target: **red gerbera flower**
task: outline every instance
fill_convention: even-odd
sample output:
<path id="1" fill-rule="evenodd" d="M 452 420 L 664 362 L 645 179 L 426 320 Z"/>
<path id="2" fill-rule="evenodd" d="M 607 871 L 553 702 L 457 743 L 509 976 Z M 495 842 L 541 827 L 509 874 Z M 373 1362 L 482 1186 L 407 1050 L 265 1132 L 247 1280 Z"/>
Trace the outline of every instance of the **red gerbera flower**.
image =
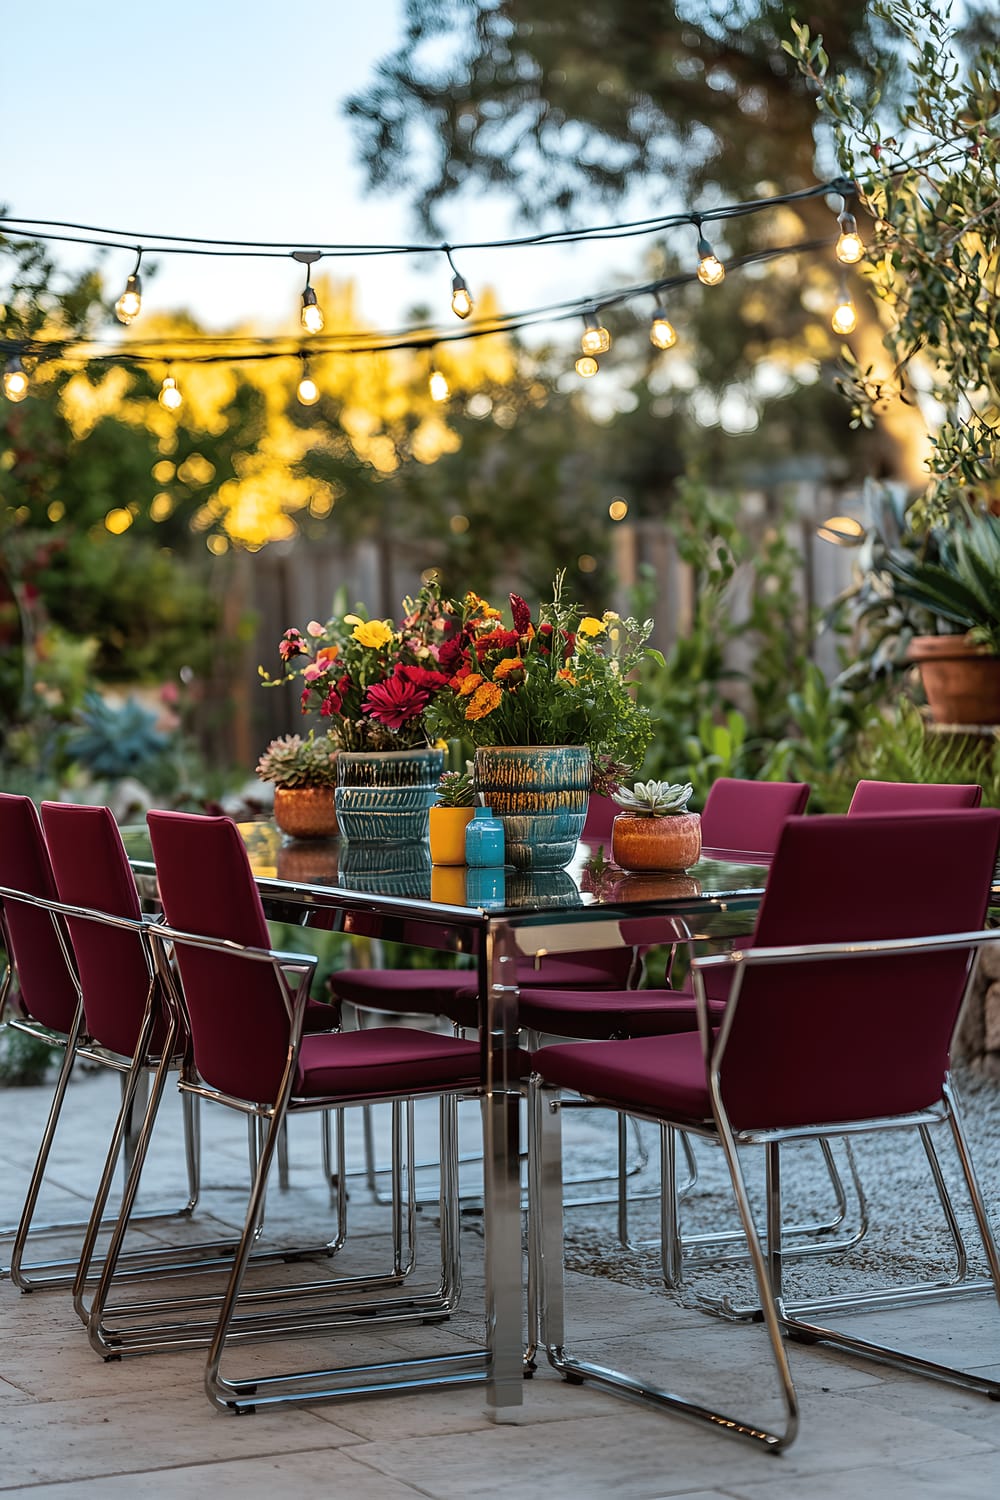
<path id="1" fill-rule="evenodd" d="M 418 665 L 410 666 L 401 664 L 396 666 L 394 673 L 395 677 L 401 677 L 422 689 L 432 692 L 448 684 L 448 675 L 443 672 L 431 670 Z"/>
<path id="2" fill-rule="evenodd" d="M 496 650 L 508 651 L 514 648 L 519 640 L 519 632 L 512 630 L 496 629 L 478 637 L 475 642 L 475 648 L 480 662 L 489 651 Z"/>
<path id="3" fill-rule="evenodd" d="M 429 701 L 430 693 L 402 676 L 394 676 L 368 688 L 362 707 L 364 712 L 391 729 L 398 729 L 421 713 Z"/>

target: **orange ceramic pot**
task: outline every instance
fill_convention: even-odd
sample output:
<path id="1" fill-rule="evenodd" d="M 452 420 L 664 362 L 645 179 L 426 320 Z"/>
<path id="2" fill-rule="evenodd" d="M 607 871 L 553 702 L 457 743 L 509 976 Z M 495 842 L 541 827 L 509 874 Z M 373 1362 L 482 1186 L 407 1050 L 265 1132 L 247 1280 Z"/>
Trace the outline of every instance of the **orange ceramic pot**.
<path id="1" fill-rule="evenodd" d="M 334 789 L 330 787 L 276 787 L 274 802 L 274 820 L 285 833 L 297 838 L 330 837 L 337 834 L 338 828 L 334 799 Z"/>
<path id="2" fill-rule="evenodd" d="M 702 846 L 700 814 L 688 813 L 649 817 L 623 811 L 617 815 L 612 826 L 612 859 L 623 869 L 634 871 L 684 871 L 699 861 Z"/>
<path id="3" fill-rule="evenodd" d="M 907 659 L 919 665 L 922 683 L 934 723 L 975 726 L 1000 723 L 1000 659 L 982 646 L 970 644 L 963 635 L 914 636 L 907 651 Z"/>
<path id="4" fill-rule="evenodd" d="M 691 898 L 701 894 L 701 882 L 695 877 L 682 872 L 660 871 L 635 872 L 623 875 L 612 883 L 608 896 L 609 900 L 635 901 L 649 899 Z"/>
<path id="5" fill-rule="evenodd" d="M 431 859 L 434 865 L 466 865 L 465 843 L 466 828 L 474 813 L 474 807 L 435 806 L 429 808 L 429 835 Z"/>

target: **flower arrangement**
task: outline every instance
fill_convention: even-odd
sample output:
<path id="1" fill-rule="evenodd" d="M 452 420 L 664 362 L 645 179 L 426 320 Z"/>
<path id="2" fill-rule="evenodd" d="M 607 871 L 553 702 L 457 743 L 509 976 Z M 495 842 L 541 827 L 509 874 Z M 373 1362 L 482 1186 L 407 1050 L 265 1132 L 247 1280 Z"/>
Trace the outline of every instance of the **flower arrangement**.
<path id="1" fill-rule="evenodd" d="M 416 600 L 405 598 L 402 621 L 369 619 L 360 604 L 353 613 L 332 616 L 325 624 L 312 620 L 302 632 L 295 627 L 286 630 L 277 648 L 285 671 L 274 677 L 261 666 L 258 671 L 266 687 L 297 680 L 301 683 L 300 701 L 303 712 L 317 711 L 339 749 L 354 751 L 409 749 L 433 742 L 426 725 L 426 711 L 435 695 L 445 689 L 462 656 L 452 605 L 442 600 L 436 583 L 425 586 Z"/>
<path id="2" fill-rule="evenodd" d="M 450 638 L 452 665 L 445 687 L 429 702 L 426 719 L 432 731 L 443 737 L 461 736 L 478 746 L 580 745 L 590 747 L 595 767 L 594 790 L 605 791 L 618 784 L 630 768 L 640 765 L 653 731 L 648 711 L 636 703 L 628 677 L 647 655 L 662 662 L 659 653 L 646 646 L 653 622 L 624 619 L 610 609 L 597 618 L 563 601 L 563 572 L 555 577 L 552 602 L 541 605 L 534 620 L 524 598 L 510 594 L 511 626 L 505 625 L 501 612 L 470 591 L 452 609 L 457 631 Z"/>
<path id="3" fill-rule="evenodd" d="M 281 788 L 320 787 L 335 787 L 337 783 L 337 746 L 330 736 L 325 735 L 318 739 L 311 733 L 304 739 L 295 734 L 281 736 L 271 741 L 259 759 L 255 772 L 262 781 L 271 782 Z"/>

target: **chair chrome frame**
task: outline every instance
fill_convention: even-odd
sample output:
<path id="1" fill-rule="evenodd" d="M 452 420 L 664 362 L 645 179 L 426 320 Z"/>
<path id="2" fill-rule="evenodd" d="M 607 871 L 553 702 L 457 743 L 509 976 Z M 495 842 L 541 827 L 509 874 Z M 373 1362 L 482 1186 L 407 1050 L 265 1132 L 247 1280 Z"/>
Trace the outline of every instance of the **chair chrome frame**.
<path id="1" fill-rule="evenodd" d="M 784 1423 L 775 1432 L 646 1383 L 625 1373 L 571 1355 L 566 1351 L 563 1303 L 563 1241 L 561 1204 L 560 1091 L 532 1077 L 532 1184 L 535 1202 L 529 1247 L 539 1298 L 539 1336 L 551 1364 L 569 1380 L 590 1380 L 603 1387 L 676 1412 L 777 1452 L 791 1445 L 798 1431 L 799 1407 L 785 1348 L 786 1337 L 825 1344 L 908 1371 L 940 1379 L 1000 1399 L 1000 1382 L 922 1358 L 916 1354 L 845 1334 L 800 1316 L 804 1312 L 834 1307 L 856 1312 L 926 1297 L 991 1290 L 1000 1303 L 1000 1258 L 950 1082 L 946 1077 L 939 1105 L 906 1115 L 785 1129 L 755 1130 L 734 1129 L 722 1098 L 721 1070 L 744 976 L 749 966 L 963 949 L 969 953 L 965 995 L 972 982 L 979 950 L 986 943 L 1000 941 L 1000 931 L 980 931 L 896 940 L 758 948 L 692 960 L 702 1050 L 706 1063 L 712 1118 L 701 1123 L 659 1117 L 659 1122 L 684 1128 L 719 1143 L 724 1152 L 760 1298 L 760 1309 L 777 1375 L 784 1412 Z M 990 1270 L 989 1280 L 962 1285 L 933 1283 L 925 1289 L 903 1288 L 891 1296 L 828 1298 L 821 1304 L 791 1304 L 784 1299 L 781 1274 L 783 1257 L 778 1144 L 784 1140 L 841 1136 L 886 1129 L 922 1129 L 944 1121 L 950 1126 Z M 769 1171 L 766 1240 L 758 1233 L 737 1148 L 764 1144 Z M 706 968 L 726 965 L 733 969 L 732 990 L 722 1026 L 713 1040 L 703 974 Z M 944 1187 L 932 1151 L 928 1154 L 939 1195 Z M 584 1094 L 593 1102 L 623 1113 L 624 1105 Z"/>
<path id="2" fill-rule="evenodd" d="M 68 916 L 97 920 L 144 934 L 146 925 L 0 886 L 0 902 L 17 902 L 47 912 L 78 999 L 71 1031 L 64 1037 L 52 1036 L 52 1042 L 65 1050 L 19 1223 L 0 1235 L 13 1237 L 10 1266 L 6 1273 L 22 1291 L 73 1286 L 79 1262 L 77 1257 L 27 1263 L 24 1258 L 30 1238 L 63 1235 L 82 1230 L 92 1246 L 99 1232 L 114 1225 L 116 1216 L 104 1214 L 119 1158 L 124 1153 L 126 1175 L 134 1156 L 137 1117 L 142 1109 L 141 1091 L 149 1075 L 148 1045 L 157 1014 L 159 988 L 148 949 L 144 946 L 151 976 L 136 1054 L 129 1060 L 95 1043 L 87 1034 L 82 992 L 64 919 Z M 121 1102 L 91 1216 L 80 1221 L 35 1225 L 34 1218 L 71 1073 L 78 1058 L 119 1073 L 121 1081 Z M 188 1200 L 178 1208 L 147 1212 L 136 1218 L 136 1224 L 190 1218 L 197 1204 L 200 1184 L 198 1111 L 196 1103 L 184 1111 Z M 127 1265 L 153 1268 L 163 1257 L 163 1251 L 129 1251 Z M 30 1035 L 51 1038 L 46 1030 L 16 1016 L 5 1022 Z M 2 992 L 6 994 L 12 978 L 10 961 Z M 173 1047 L 177 1037 L 171 1033 L 169 1047 Z"/>
<path id="3" fill-rule="evenodd" d="M 327 1332 L 388 1322 L 428 1322 L 447 1318 L 458 1304 L 461 1288 L 454 1111 L 457 1099 L 471 1096 L 466 1088 L 440 1094 L 443 1161 L 441 1200 L 441 1272 L 437 1287 L 410 1295 L 400 1289 L 414 1264 L 415 1207 L 412 1143 L 406 1164 L 408 1257 L 401 1254 L 404 1220 L 398 1191 L 393 1212 L 393 1265 L 386 1274 L 319 1279 L 290 1286 L 275 1285 L 244 1290 L 243 1279 L 260 1232 L 268 1177 L 287 1115 L 343 1107 L 339 1099 L 294 1100 L 292 1092 L 299 1046 L 315 958 L 191 934 L 159 922 L 148 929 L 160 974 L 180 1015 L 186 1003 L 170 957 L 179 943 L 271 965 L 290 1021 L 289 1048 L 278 1098 L 272 1105 L 249 1103 L 205 1084 L 188 1056 L 178 1082 L 180 1091 L 243 1113 L 258 1131 L 259 1143 L 245 1222 L 229 1264 L 226 1290 L 132 1303 L 114 1309 L 120 1324 L 112 1328 L 105 1321 L 109 1293 L 148 1143 L 148 1132 L 141 1133 L 121 1212 L 90 1309 L 88 1327 L 92 1344 L 106 1357 L 209 1346 L 206 1386 L 212 1402 L 224 1410 L 245 1411 L 284 1400 L 315 1400 L 318 1396 L 485 1379 L 488 1360 L 483 1352 L 398 1362 L 383 1382 L 370 1378 L 380 1367 L 307 1371 L 230 1382 L 220 1371 L 223 1350 L 228 1342 Z M 408 1122 L 416 1095 L 394 1096 L 394 1160 L 400 1162 L 404 1106 Z M 274 1252 L 273 1259 L 288 1260 L 288 1250 Z M 162 1091 L 163 1077 L 157 1076 L 152 1089 Z M 376 1094 L 360 1102 L 382 1102 Z"/>

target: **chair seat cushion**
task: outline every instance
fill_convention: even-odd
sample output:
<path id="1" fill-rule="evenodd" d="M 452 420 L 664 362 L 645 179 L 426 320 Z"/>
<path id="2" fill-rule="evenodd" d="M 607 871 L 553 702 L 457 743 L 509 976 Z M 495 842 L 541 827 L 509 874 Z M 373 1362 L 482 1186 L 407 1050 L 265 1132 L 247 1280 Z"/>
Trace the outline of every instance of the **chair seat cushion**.
<path id="1" fill-rule="evenodd" d="M 482 1075 L 479 1043 L 401 1027 L 380 1027 L 369 1030 L 328 1035 L 313 1034 L 303 1038 L 293 1096 L 306 1099 L 388 1095 L 427 1092 L 464 1086 L 478 1087 Z"/>
<path id="2" fill-rule="evenodd" d="M 347 969 L 334 972 L 330 977 L 330 988 L 338 1000 L 346 1001 L 360 1008 L 403 1014 L 444 1015 L 458 1025 L 473 1026 L 477 1024 L 476 988 L 470 970 L 420 969 Z"/>
<path id="3" fill-rule="evenodd" d="M 675 993 L 669 990 L 548 990 L 522 989 L 519 1000 L 520 1025 L 536 1031 L 555 1035 L 604 1040 L 619 1038 L 654 1036 L 691 1031 L 697 1028 L 697 1012 L 693 996 Z M 716 1025 L 725 1006 L 710 1001 L 710 1011 Z"/>
<path id="4" fill-rule="evenodd" d="M 701 1040 L 696 1031 L 673 1035 L 615 1041 L 558 1044 L 540 1048 L 533 1053 L 532 1068 L 547 1082 L 605 1102 L 627 1111 L 634 1110 L 671 1120 L 704 1121 L 712 1118 Z"/>

